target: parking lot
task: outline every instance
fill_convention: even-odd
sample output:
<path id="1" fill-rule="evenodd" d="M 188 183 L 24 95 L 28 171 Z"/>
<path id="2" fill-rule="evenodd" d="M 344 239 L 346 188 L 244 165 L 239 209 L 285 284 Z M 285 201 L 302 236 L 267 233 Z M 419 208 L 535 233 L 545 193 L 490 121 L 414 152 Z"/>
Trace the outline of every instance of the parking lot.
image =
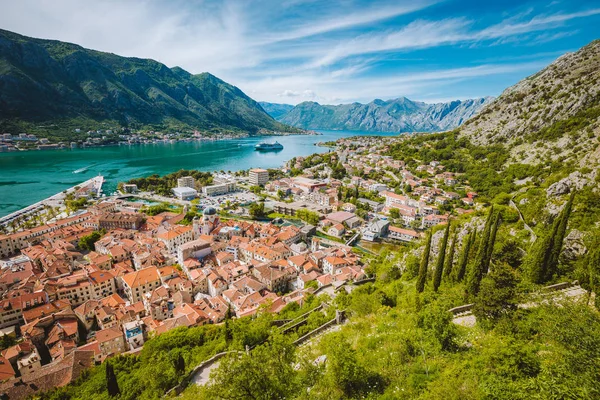
<path id="1" fill-rule="evenodd" d="M 254 194 L 255 193 L 238 191 L 237 192 L 233 192 L 222 195 L 212 196 L 201 196 L 199 204 L 202 207 L 212 206 L 213 207 L 219 207 L 223 205 L 228 201 L 231 203 L 237 203 L 241 205 L 245 205 L 259 200 L 259 197 Z"/>

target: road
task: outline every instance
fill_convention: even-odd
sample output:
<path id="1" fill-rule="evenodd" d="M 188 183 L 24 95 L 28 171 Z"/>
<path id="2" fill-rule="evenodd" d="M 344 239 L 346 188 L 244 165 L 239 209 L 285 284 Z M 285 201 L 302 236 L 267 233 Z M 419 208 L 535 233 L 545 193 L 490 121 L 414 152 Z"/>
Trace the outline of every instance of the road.
<path id="1" fill-rule="evenodd" d="M 400 182 L 400 180 L 392 171 L 386 170 L 386 174 L 390 175 L 395 181 Z"/>
<path id="2" fill-rule="evenodd" d="M 202 369 L 199 373 L 195 374 L 192 378 L 191 383 L 200 386 L 202 386 L 208 383 L 210 379 L 210 373 L 215 369 L 219 367 L 220 363 L 220 361 L 215 361 L 215 362 L 209 365 Z"/>
<path id="3" fill-rule="evenodd" d="M 516 195 L 510 199 L 509 204 L 512 207 L 518 212 L 519 218 L 523 223 L 524 224 L 524 228 L 530 232 L 531 234 L 532 242 L 536 242 L 537 236 L 531 227 L 525 221 L 521 211 L 520 210 L 513 200 Z"/>

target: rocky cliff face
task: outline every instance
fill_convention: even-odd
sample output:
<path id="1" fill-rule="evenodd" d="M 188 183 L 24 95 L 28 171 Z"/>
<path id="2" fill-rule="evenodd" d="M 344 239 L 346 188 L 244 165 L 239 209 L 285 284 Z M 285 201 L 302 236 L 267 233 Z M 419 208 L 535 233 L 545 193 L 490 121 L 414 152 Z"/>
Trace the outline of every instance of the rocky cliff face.
<path id="1" fill-rule="evenodd" d="M 9 129 L 12 122 L 21 121 L 44 123 L 76 119 L 80 121 L 115 121 L 125 125 L 146 125 L 243 130 L 253 132 L 263 129 L 278 130 L 286 128 L 273 119 L 254 101 L 237 88 L 207 73 L 193 75 L 178 67 L 170 68 L 153 60 L 121 57 L 113 54 L 86 49 L 77 45 L 62 42 L 29 38 L 6 31 L 0 30 L 0 128 Z"/>
<path id="2" fill-rule="evenodd" d="M 284 115 L 278 118 L 282 123 L 306 129 L 349 130 L 379 131 L 384 132 L 424 132 L 443 131 L 456 128 L 465 121 L 475 115 L 486 104 L 490 102 L 492 98 L 484 98 L 433 104 L 412 101 L 403 97 L 393 100 L 385 101 L 377 99 L 367 104 L 358 103 L 335 105 L 324 105 L 314 102 L 304 102 L 299 104 Z"/>
<path id="3" fill-rule="evenodd" d="M 500 143 L 507 144 L 515 161 L 533 163 L 549 159 L 574 159 L 581 163 L 596 162 L 600 159 L 600 148 L 597 143 L 600 130 L 600 41 L 595 41 L 576 52 L 566 54 L 542 70 L 507 89 L 499 97 L 461 127 L 461 134 L 467 136 L 477 143 Z"/>

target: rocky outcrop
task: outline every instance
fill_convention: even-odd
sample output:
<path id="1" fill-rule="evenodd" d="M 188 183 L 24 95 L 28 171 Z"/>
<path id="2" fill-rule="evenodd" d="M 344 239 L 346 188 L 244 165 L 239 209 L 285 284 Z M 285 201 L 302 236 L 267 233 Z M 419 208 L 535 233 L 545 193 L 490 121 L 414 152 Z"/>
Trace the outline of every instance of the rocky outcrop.
<path id="1" fill-rule="evenodd" d="M 508 145 L 514 160 L 534 164 L 549 159 L 565 159 L 571 157 L 583 167 L 590 161 L 598 162 L 600 152 L 600 145 L 598 141 L 600 134 L 600 41 L 596 40 L 574 53 L 567 53 L 542 70 L 507 89 L 495 100 L 474 117 L 461 126 L 461 134 L 480 144 L 498 143 Z"/>
<path id="2" fill-rule="evenodd" d="M 563 244 L 563 251 L 562 255 L 566 261 L 573 261 L 584 255 L 588 251 L 584 241 L 584 233 L 574 228 L 565 238 Z"/>
<path id="3" fill-rule="evenodd" d="M 553 197 L 563 195 L 568 193 L 573 190 L 577 191 L 583 189 L 587 185 L 594 182 L 597 170 L 593 170 L 589 175 L 583 175 L 580 171 L 576 171 L 572 173 L 567 177 L 555 183 L 548 187 L 546 191 L 548 197 Z"/>

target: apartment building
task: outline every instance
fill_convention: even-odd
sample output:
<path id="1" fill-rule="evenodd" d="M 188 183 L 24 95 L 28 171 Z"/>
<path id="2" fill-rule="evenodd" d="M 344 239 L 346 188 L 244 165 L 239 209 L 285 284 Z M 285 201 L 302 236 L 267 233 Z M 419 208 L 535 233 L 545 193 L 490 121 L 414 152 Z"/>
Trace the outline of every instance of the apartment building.
<path id="1" fill-rule="evenodd" d="M 223 183 L 212 185 L 202 187 L 202 191 L 204 195 L 208 196 L 212 196 L 225 194 L 236 190 L 236 186 L 235 182 L 226 182 Z"/>
<path id="2" fill-rule="evenodd" d="M 191 176 L 186 176 L 177 179 L 177 187 L 181 187 L 179 188 L 185 187 L 194 189 L 195 187 L 195 179 Z"/>
<path id="3" fill-rule="evenodd" d="M 168 251 L 173 254 L 177 252 L 177 250 L 180 246 L 193 240 L 193 228 L 190 226 L 178 226 L 173 229 L 163 233 L 157 235 L 158 240 L 162 241 L 166 246 Z"/>
<path id="4" fill-rule="evenodd" d="M 249 181 L 252 185 L 256 185 L 260 186 L 264 185 L 268 182 L 269 178 L 269 174 L 267 170 L 263 169 L 251 169 L 249 172 Z"/>
<path id="5" fill-rule="evenodd" d="M 122 277 L 125 294 L 132 304 L 142 300 L 145 293 L 150 292 L 159 287 L 162 283 L 160 278 L 160 274 L 157 267 L 150 267 L 127 274 Z"/>

